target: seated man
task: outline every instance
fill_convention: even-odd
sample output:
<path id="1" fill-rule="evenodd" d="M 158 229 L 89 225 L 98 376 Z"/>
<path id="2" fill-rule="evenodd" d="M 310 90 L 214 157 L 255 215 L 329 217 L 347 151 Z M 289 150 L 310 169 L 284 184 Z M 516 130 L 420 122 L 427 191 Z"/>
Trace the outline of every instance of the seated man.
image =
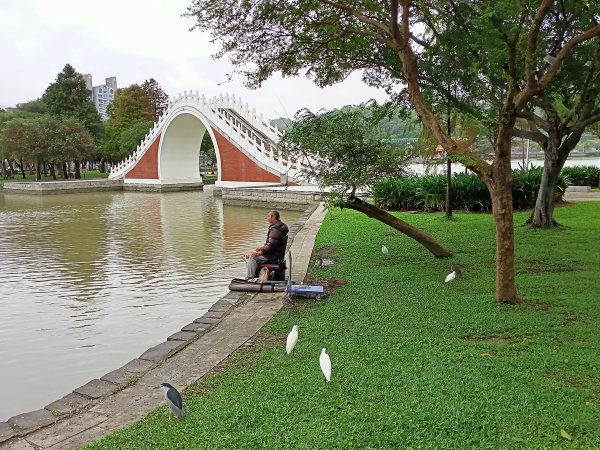
<path id="1" fill-rule="evenodd" d="M 273 210 L 267 214 L 267 220 L 270 224 L 268 230 L 265 244 L 256 248 L 255 251 L 244 254 L 243 257 L 247 264 L 247 274 L 246 279 L 250 279 L 255 277 L 258 266 L 267 261 L 279 258 L 285 252 L 285 248 L 282 248 L 286 241 L 285 237 L 288 235 L 288 226 L 280 220 L 280 212 Z"/>

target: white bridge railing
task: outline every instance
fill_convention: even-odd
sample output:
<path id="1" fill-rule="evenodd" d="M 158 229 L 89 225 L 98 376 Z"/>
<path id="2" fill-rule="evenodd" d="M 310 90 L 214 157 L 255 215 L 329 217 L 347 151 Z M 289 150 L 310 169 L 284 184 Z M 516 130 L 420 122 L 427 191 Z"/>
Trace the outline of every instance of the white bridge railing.
<path id="1" fill-rule="evenodd" d="M 236 97 L 227 95 L 206 99 L 204 95 L 194 94 L 185 92 L 175 98 L 137 147 L 135 151 L 121 162 L 111 167 L 110 179 L 121 179 L 135 165 L 148 149 L 150 145 L 162 131 L 166 122 L 176 115 L 180 114 L 188 108 L 194 108 L 216 129 L 231 142 L 243 150 L 260 164 L 274 171 L 287 174 L 291 179 L 298 179 L 303 166 L 299 160 L 282 155 L 277 148 L 277 144 L 282 136 L 282 132 L 278 128 L 273 126 L 260 114 Z"/>

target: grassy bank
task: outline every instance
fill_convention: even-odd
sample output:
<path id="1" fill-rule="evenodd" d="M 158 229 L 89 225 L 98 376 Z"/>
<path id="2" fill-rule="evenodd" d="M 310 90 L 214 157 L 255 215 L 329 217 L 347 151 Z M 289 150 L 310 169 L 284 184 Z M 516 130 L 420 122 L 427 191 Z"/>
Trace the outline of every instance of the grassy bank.
<path id="1" fill-rule="evenodd" d="M 334 218 L 327 217 L 317 238 L 315 252 L 336 260 L 332 267 L 311 266 L 311 277 L 348 282 L 321 302 L 298 302 L 283 309 L 260 334 L 262 344 L 238 352 L 228 359 L 226 370 L 201 380 L 184 391 L 187 416 L 182 420 L 167 420 L 166 407 L 158 409 L 143 421 L 110 436 L 90 448 L 184 448 L 395 448 L 465 449 L 470 448 L 600 448 L 600 291 L 598 280 L 600 269 L 600 203 L 589 202 L 557 209 L 556 218 L 565 228 L 537 231 L 517 225 L 518 287 L 523 302 L 517 306 L 501 305 L 494 301 L 494 226 L 490 214 L 456 214 L 456 220 L 446 222 L 441 214 L 398 215 L 427 230 L 456 255 L 449 260 L 437 260 L 412 240 L 353 211 L 334 212 Z M 332 381 L 326 385 L 318 367 L 320 348 L 327 347 L 333 366 Z M 300 339 L 292 356 L 285 356 L 283 349 L 286 334 L 294 323 L 300 326 Z M 444 279 L 452 262 L 463 264 L 465 276 L 445 285 Z M 517 213 L 515 223 L 524 223 L 527 214 Z M 380 252 L 382 242 L 390 249 L 388 256 Z"/>

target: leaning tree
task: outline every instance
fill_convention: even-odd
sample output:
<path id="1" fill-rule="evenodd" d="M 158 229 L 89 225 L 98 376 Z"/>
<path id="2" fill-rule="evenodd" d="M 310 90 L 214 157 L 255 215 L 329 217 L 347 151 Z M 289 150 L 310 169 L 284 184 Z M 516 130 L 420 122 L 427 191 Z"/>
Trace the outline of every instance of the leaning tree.
<path id="1" fill-rule="evenodd" d="M 394 216 L 386 211 L 363 200 L 360 196 L 360 192 L 370 190 L 375 182 L 386 177 L 396 177 L 405 175 L 405 168 L 410 154 L 394 145 L 390 144 L 388 136 L 380 130 L 380 123 L 384 117 L 392 112 L 387 105 L 381 106 L 372 102 L 358 107 L 346 107 L 341 110 L 326 111 L 319 114 L 314 114 L 308 110 L 302 110 L 297 113 L 292 127 L 287 130 L 279 144 L 280 150 L 290 157 L 307 161 L 303 173 L 307 178 L 332 189 L 338 206 L 358 211 L 399 231 L 418 242 L 434 255 L 441 258 L 453 255 L 427 233 Z"/>
<path id="2" fill-rule="evenodd" d="M 213 0 L 194 0 L 186 13 L 198 19 L 195 28 L 210 31 L 213 39 L 222 45 L 217 56 L 230 55 L 231 62 L 245 75 L 249 86 L 258 86 L 275 72 L 291 77 L 304 72 L 322 86 L 340 81 L 356 70 L 366 69 L 365 81 L 375 84 L 386 84 L 389 89 L 402 85 L 423 124 L 447 152 L 481 177 L 490 192 L 496 228 L 496 300 L 513 304 L 518 301 L 515 276 L 511 154 L 511 139 L 515 133 L 515 122 L 537 97 L 544 94 L 559 72 L 561 62 L 582 45 L 600 35 L 600 24 L 575 22 L 572 31 L 549 66 L 543 62 L 547 47 L 542 31 L 547 23 L 551 23 L 563 2 L 550 0 L 498 0 L 491 2 L 472 0 L 390 0 L 386 1 L 360 0 L 351 2 L 338 0 L 275 0 L 228 2 Z M 428 89 L 436 89 L 436 74 L 449 70 L 460 83 L 457 90 L 447 89 L 447 83 L 437 90 L 457 104 L 460 112 L 472 114 L 490 127 L 494 152 L 493 163 L 489 163 L 463 142 L 450 137 L 444 125 L 445 114 L 440 114 L 428 94 Z M 580 7 L 589 6 L 591 11 L 599 11 L 599 0 L 570 0 Z"/>

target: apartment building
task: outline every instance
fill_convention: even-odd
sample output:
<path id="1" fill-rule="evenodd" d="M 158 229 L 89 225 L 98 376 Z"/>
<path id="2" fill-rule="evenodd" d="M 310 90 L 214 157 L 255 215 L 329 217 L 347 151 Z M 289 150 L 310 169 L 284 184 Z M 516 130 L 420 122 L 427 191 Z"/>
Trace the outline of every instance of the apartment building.
<path id="1" fill-rule="evenodd" d="M 97 86 L 93 86 L 92 81 L 92 75 L 90 74 L 83 75 L 86 82 L 86 86 L 91 92 L 91 99 L 95 106 L 102 120 L 108 119 L 107 108 L 108 106 L 113 100 L 117 90 L 117 84 L 116 77 L 110 77 L 105 79 L 105 84 Z"/>

